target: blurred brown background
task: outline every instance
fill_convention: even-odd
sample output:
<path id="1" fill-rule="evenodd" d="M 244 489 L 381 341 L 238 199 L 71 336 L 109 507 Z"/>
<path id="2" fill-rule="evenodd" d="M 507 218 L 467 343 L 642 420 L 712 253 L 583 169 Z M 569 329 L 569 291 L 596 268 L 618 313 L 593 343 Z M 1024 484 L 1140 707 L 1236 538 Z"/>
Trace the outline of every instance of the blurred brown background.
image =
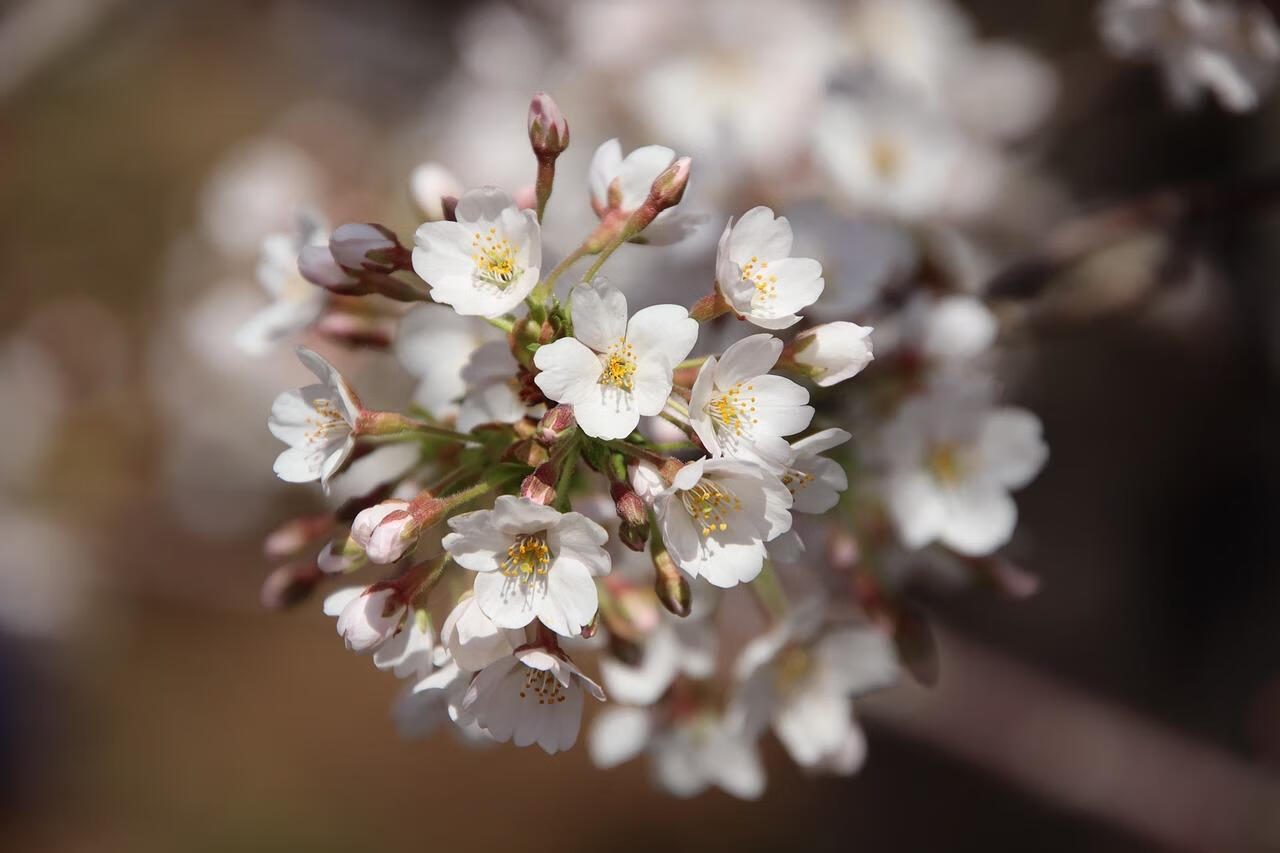
<path id="1" fill-rule="evenodd" d="M 1019 499 L 1023 522 L 1012 552 L 1044 581 L 1038 597 L 1013 603 L 976 590 L 927 602 L 943 628 L 943 697 L 973 653 L 1012 663 L 963 686 L 972 705 L 925 704 L 923 722 L 887 697 L 869 711 L 870 763 L 852 780 L 807 779 L 769 744 L 770 788 L 761 803 L 741 803 L 717 792 L 680 802 L 651 790 L 642 761 L 602 774 L 579 747 L 564 757 L 502 747 L 477 754 L 442 733 L 426 742 L 400 742 L 386 710 L 399 685 L 342 650 L 316 601 L 281 616 L 258 608 L 262 536 L 291 509 L 309 508 L 313 495 L 274 482 L 264 409 L 232 410 L 208 371 L 185 373 L 164 342 L 167 328 L 209 319 L 183 309 L 185 296 L 236 270 L 183 245 L 200 214 L 207 178 L 232 149 L 264 131 L 307 138 L 329 174 L 329 213 L 355 219 L 397 197 L 411 150 L 383 151 L 453 59 L 453 4 L 154 0 L 44 0 L 0 6 L 0 333 L 32 335 L 54 356 L 66 387 L 61 416 L 36 476 L 5 499 L 16 514 L 38 511 L 61 525 L 51 536 L 84 568 L 55 593 L 78 602 L 54 632 L 0 638 L 0 849 L 78 851 L 444 849 L 774 849 L 1135 851 L 1187 846 L 1070 794 L 1122 785 L 1159 817 L 1184 784 L 1258 793 L 1280 772 L 1280 579 L 1276 557 L 1276 216 L 1264 208 L 1178 235 L 1213 261 L 1212 286 L 1189 320 L 1139 306 L 1044 328 L 1017 348 L 1023 371 L 1014 396 L 1043 418 L 1052 456 L 1045 472 Z M 984 31 L 1023 42 L 1051 59 L 1064 87 L 1042 155 L 1083 208 L 1171 184 L 1264 174 L 1276 169 L 1277 105 L 1240 118 L 1210 107 L 1184 115 L 1169 110 L 1151 69 L 1105 58 L 1086 2 L 1030 3 L 970 2 Z M 1065 764 L 1017 769 L 1018 759 L 973 760 L 1015 736 L 1007 723 L 1067 702 L 1056 690 L 1101 701 L 1105 719 L 1202 745 L 1178 766 L 1194 776 L 1136 792 L 1126 780 L 1149 759 L 1083 724 L 1065 748 L 1025 757 Z M 251 433 L 260 484 L 250 493 L 236 480 L 212 503 L 184 506 L 181 457 L 217 461 L 218 436 L 184 447 L 165 405 L 182 407 L 211 430 Z M 50 555 L 22 523 L 4 525 L 3 559 L 38 568 Z M 233 531 L 190 523 L 231 504 L 252 510 Z M 28 410 L 3 403 L 5 432 L 33 428 Z M 1262 810 L 1243 810 L 1258 839 L 1277 838 Z M 1029 743 L 1064 744 L 1052 718 L 1040 735 L 1030 722 Z M 190 391 L 166 405 L 157 370 Z"/>

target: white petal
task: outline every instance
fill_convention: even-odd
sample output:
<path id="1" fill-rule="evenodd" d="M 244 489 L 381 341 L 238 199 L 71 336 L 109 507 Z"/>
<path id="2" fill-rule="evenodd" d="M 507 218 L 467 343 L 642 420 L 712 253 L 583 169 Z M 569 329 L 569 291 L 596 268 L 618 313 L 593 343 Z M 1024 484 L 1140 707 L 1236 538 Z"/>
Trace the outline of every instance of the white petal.
<path id="1" fill-rule="evenodd" d="M 627 341 L 633 345 L 638 360 L 644 361 L 649 354 L 662 354 L 672 370 L 684 360 L 692 349 L 698 336 L 699 324 L 689 316 L 686 309 L 677 305 L 664 304 L 651 306 L 637 311 L 628 324 L 626 332 Z"/>
<path id="2" fill-rule="evenodd" d="M 550 400 L 574 405 L 598 395 L 600 386 L 599 381 L 603 367 L 597 355 L 583 343 L 574 338 L 563 338 L 538 348 L 534 356 L 534 364 L 540 371 L 535 378 L 535 383 Z"/>
<path id="3" fill-rule="evenodd" d="M 606 769 L 619 765 L 640 754 L 648 743 L 651 728 L 649 713 L 642 708 L 610 707 L 598 712 L 588 739 L 588 750 L 592 761 L 597 768 Z"/>
<path id="4" fill-rule="evenodd" d="M 603 278 L 597 278 L 590 284 L 580 284 L 572 290 L 573 336 L 594 351 L 604 353 L 612 345 L 623 339 L 627 333 L 627 303 L 624 294 Z"/>
<path id="5" fill-rule="evenodd" d="M 726 389 L 738 382 L 768 373 L 775 364 L 783 348 L 782 342 L 770 334 L 757 334 L 743 338 L 729 347 L 720 358 L 715 377 L 716 384 L 719 388 Z"/>

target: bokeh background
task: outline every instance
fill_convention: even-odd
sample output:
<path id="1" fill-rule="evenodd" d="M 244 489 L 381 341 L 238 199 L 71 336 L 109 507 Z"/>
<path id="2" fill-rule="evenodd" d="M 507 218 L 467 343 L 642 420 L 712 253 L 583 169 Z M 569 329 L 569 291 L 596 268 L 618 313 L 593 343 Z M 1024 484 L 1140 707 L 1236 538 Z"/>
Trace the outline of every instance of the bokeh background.
<path id="1" fill-rule="evenodd" d="M 230 335 L 261 302 L 252 279 L 258 241 L 297 202 L 321 205 L 335 222 L 379 217 L 406 235 L 414 223 L 403 184 L 418 161 L 458 156 L 462 128 L 503 134 L 522 147 L 527 93 L 593 73 L 573 44 L 598 42 L 587 3 L 498 5 L 320 0 L 40 0 L 0 4 L 0 651 L 0 849 L 85 851 L 453 849 L 782 849 L 1102 851 L 1280 849 L 1280 567 L 1277 563 L 1277 391 L 1280 253 L 1275 209 L 1245 192 L 1184 223 L 1167 244 L 1179 250 L 1148 279 L 1109 266 L 1055 276 L 1032 269 L 1009 286 L 1018 300 L 1052 291 L 1062 305 L 1011 346 L 1019 374 L 1010 396 L 1042 417 L 1052 454 L 1047 469 L 1019 498 L 1021 525 L 1012 553 L 1043 582 L 1036 597 L 1014 602 L 975 589 L 924 598 L 940 634 L 942 680 L 932 691 L 906 686 L 867 703 L 870 762 L 851 780 L 806 778 L 769 743 L 770 790 L 757 804 L 713 793 L 682 802 L 651 790 L 643 762 L 600 773 L 579 747 L 563 757 L 503 747 L 475 753 L 442 733 L 427 742 L 399 741 L 386 710 L 398 686 L 342 649 L 317 600 L 282 614 L 261 609 L 262 537 L 291 512 L 315 510 L 315 494 L 276 482 L 265 419 L 270 397 L 302 376 L 287 348 L 255 361 L 230 346 Z M 963 2 L 982 35 L 1019 42 L 1045 58 L 1059 78 L 1055 107 L 1025 152 L 1061 189 L 1058 219 L 1174 186 L 1277 183 L 1280 101 L 1242 117 L 1209 105 L 1189 112 L 1172 109 L 1152 68 L 1106 56 L 1088 2 Z M 624 112 L 564 98 L 579 159 L 611 134 L 648 144 Z M 530 169 L 484 138 L 458 172 Z M 408 379 L 371 392 L 391 402 L 408 388 Z M 563 187 L 552 206 L 576 203 Z M 745 1 L 739 15 L 767 14 Z"/>

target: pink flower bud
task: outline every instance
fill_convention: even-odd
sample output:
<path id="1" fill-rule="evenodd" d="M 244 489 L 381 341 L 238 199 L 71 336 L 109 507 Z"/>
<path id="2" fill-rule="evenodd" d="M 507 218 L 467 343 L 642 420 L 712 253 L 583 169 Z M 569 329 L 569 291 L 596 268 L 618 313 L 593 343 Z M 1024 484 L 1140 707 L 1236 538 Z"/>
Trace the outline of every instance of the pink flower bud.
<path id="1" fill-rule="evenodd" d="M 292 606 L 307 598 L 323 575 L 315 563 L 296 563 L 279 567 L 271 572 L 264 581 L 260 595 L 260 600 L 263 606 L 270 609 L 281 610 Z"/>
<path id="2" fill-rule="evenodd" d="M 679 203 L 682 199 L 689 180 L 691 167 L 691 157 L 685 156 L 678 159 L 674 162 L 655 179 L 651 187 L 649 199 L 655 203 L 658 211 L 664 210 Z"/>
<path id="3" fill-rule="evenodd" d="M 407 500 L 387 500 L 361 511 L 353 522 L 351 535 L 365 550 L 370 561 L 379 564 L 390 564 L 399 559 L 417 540 L 417 529 Z"/>
<path id="4" fill-rule="evenodd" d="M 343 638 L 347 648 L 358 653 L 371 652 L 394 635 L 399 629 L 407 610 L 406 605 L 394 588 L 387 587 L 379 588 L 375 585 L 362 590 L 349 588 L 332 593 L 325 601 L 325 612 L 330 615 L 337 615 L 337 631 Z"/>
<path id="5" fill-rule="evenodd" d="M 692 607 L 692 591 L 689 583 L 665 548 L 658 546 L 653 550 L 652 559 L 655 570 L 655 591 L 660 601 L 667 610 L 676 616 L 685 617 L 690 614 Z"/>
<path id="6" fill-rule="evenodd" d="M 537 434 L 538 439 L 549 445 L 577 424 L 571 406 L 561 404 L 553 407 L 547 411 L 539 422 Z"/>
<path id="7" fill-rule="evenodd" d="M 556 498 L 555 485 L 559 475 L 559 468 L 556 464 L 549 462 L 540 466 L 523 480 L 520 489 L 520 495 L 531 500 L 543 505 L 550 505 Z"/>
<path id="8" fill-rule="evenodd" d="M 342 268 L 353 272 L 366 271 L 388 273 L 404 268 L 408 262 L 407 254 L 394 233 L 383 226 L 371 223 L 347 223 L 336 228 L 330 237 L 329 248 L 333 259 Z"/>
<path id="9" fill-rule="evenodd" d="M 646 505 L 637 493 L 627 483 L 614 481 L 610 487 L 610 494 L 615 503 L 616 510 L 619 517 L 623 522 L 633 525 L 646 525 L 648 521 L 648 514 Z"/>
<path id="10" fill-rule="evenodd" d="M 782 357 L 779 365 L 811 378 L 818 386 L 827 387 L 854 376 L 869 364 L 874 356 L 870 339 L 871 328 L 842 321 L 820 325 L 804 331 L 797 335 Z"/>
<path id="11" fill-rule="evenodd" d="M 359 282 L 339 266 L 328 246 L 307 245 L 301 249 L 298 259 L 298 271 L 304 279 L 325 289 L 339 293 L 347 293 L 359 288 Z"/>
<path id="12" fill-rule="evenodd" d="M 539 159 L 554 159 L 569 146 L 569 127 L 560 109 L 551 96 L 545 93 L 537 93 L 531 101 L 528 116 L 528 129 L 531 146 Z"/>
<path id="13" fill-rule="evenodd" d="M 285 522 L 269 534 L 264 541 L 263 550 L 267 557 L 275 559 L 285 558 L 295 553 L 308 543 L 327 534 L 334 526 L 334 518 L 332 514 L 324 513 L 318 515 L 298 517 Z"/>

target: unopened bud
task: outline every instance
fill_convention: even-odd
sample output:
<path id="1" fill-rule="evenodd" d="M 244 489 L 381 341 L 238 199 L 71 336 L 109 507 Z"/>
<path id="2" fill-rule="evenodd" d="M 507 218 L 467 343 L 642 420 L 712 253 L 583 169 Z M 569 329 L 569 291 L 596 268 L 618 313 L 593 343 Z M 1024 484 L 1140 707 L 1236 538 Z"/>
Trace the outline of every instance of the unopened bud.
<path id="1" fill-rule="evenodd" d="M 552 443 L 576 425 L 576 420 L 573 414 L 572 407 L 561 404 L 553 407 L 546 412 L 539 422 L 537 436 L 539 440 L 548 444 Z"/>
<path id="2" fill-rule="evenodd" d="M 666 549 L 656 542 L 652 552 L 652 560 L 655 570 L 655 591 L 660 601 L 667 610 L 676 616 L 685 617 L 690 614 L 692 606 L 692 591 L 687 579 L 679 569 Z"/>
<path id="3" fill-rule="evenodd" d="M 328 245 L 307 245 L 300 250 L 298 258 L 298 269 L 301 276 L 308 281 L 327 290 L 341 294 L 351 294 L 362 293 L 363 289 L 358 280 L 347 273 L 336 261 Z"/>
<path id="4" fill-rule="evenodd" d="M 588 624 L 581 629 L 580 636 L 583 639 L 590 639 L 594 637 L 598 629 L 599 623 L 599 612 L 597 612 Z"/>
<path id="5" fill-rule="evenodd" d="M 610 633 L 608 642 L 610 654 L 623 664 L 634 667 L 639 665 L 643 657 L 643 649 L 638 643 L 617 633 Z"/>
<path id="6" fill-rule="evenodd" d="M 306 599 L 324 575 L 314 563 L 297 563 L 279 567 L 271 572 L 264 581 L 260 594 L 260 601 L 264 607 L 277 610 L 288 608 Z"/>
<path id="7" fill-rule="evenodd" d="M 330 311 L 322 316 L 316 325 L 317 332 L 330 339 L 349 346 L 358 346 L 382 349 L 390 346 L 394 332 L 388 325 L 387 319 L 361 314 L 355 314 L 344 311 Z"/>
<path id="8" fill-rule="evenodd" d="M 336 228 L 330 237 L 329 248 L 334 261 L 344 269 L 356 272 L 365 271 L 387 273 L 406 268 L 409 261 L 409 253 L 402 247 L 394 233 L 383 226 L 372 223 L 347 223 Z"/>
<path id="9" fill-rule="evenodd" d="M 618 534 L 621 542 L 632 551 L 643 552 L 648 544 L 649 532 L 649 525 L 634 525 L 622 523 L 619 528 Z"/>
<path id="10" fill-rule="evenodd" d="M 352 526 L 351 535 L 364 549 L 370 561 L 377 564 L 390 564 L 402 557 L 416 542 L 421 529 L 415 522 L 414 516 L 410 511 L 410 502 L 402 500 L 388 500 L 362 510 L 356 517 Z"/>
<path id="11" fill-rule="evenodd" d="M 649 192 L 649 201 L 654 203 L 658 212 L 678 204 L 682 199 L 688 183 L 691 169 L 691 157 L 685 156 L 678 159 L 656 177 Z"/>
<path id="12" fill-rule="evenodd" d="M 634 525 L 643 525 L 648 523 L 648 511 L 644 502 L 628 483 L 615 480 L 610 486 L 610 495 L 614 502 L 618 516 L 623 522 Z"/>
<path id="13" fill-rule="evenodd" d="M 518 441 L 508 446 L 501 456 L 501 461 L 509 462 L 514 461 L 536 468 L 548 460 L 549 456 L 548 452 L 542 444 L 530 438 L 526 438 Z"/>
<path id="14" fill-rule="evenodd" d="M 265 556 L 272 559 L 279 559 L 287 557 L 295 553 L 308 543 L 329 533 L 335 522 L 333 515 L 325 513 L 311 516 L 304 516 L 288 520 L 269 534 L 264 541 L 263 548 Z"/>
<path id="15" fill-rule="evenodd" d="M 871 362 L 873 354 L 870 336 L 872 328 L 841 321 L 820 325 L 801 332 L 784 351 L 778 366 L 811 378 L 818 386 L 827 387 L 854 376 Z"/>
<path id="16" fill-rule="evenodd" d="M 550 505 L 556 498 L 555 484 L 558 478 L 559 469 L 556 464 L 549 462 L 540 466 L 523 480 L 520 489 L 520 495 L 541 505 Z"/>
<path id="17" fill-rule="evenodd" d="M 551 96 L 545 93 L 537 93 L 531 101 L 528 116 L 528 129 L 531 146 L 539 159 L 554 159 L 569 146 L 569 127 L 560 109 Z"/>

